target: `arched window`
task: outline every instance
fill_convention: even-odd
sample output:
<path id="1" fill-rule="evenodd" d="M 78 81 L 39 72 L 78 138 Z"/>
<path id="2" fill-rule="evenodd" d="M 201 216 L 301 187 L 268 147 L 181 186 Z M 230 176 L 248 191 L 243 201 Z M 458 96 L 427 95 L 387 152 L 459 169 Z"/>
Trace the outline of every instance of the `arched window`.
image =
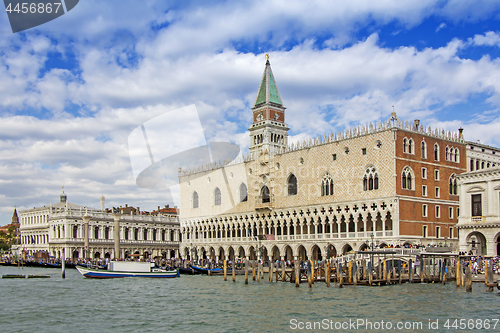
<path id="1" fill-rule="evenodd" d="M 439 145 L 436 143 L 434 146 L 434 157 L 435 161 L 439 161 Z"/>
<path id="2" fill-rule="evenodd" d="M 148 229 L 144 229 L 143 232 L 143 240 L 148 240 Z"/>
<path id="3" fill-rule="evenodd" d="M 99 239 L 99 227 L 95 227 L 94 230 L 94 239 Z"/>
<path id="4" fill-rule="evenodd" d="M 406 153 L 407 153 L 408 146 L 408 142 L 407 138 L 404 138 L 403 141 L 403 152 Z"/>
<path id="5" fill-rule="evenodd" d="M 424 159 L 428 158 L 427 157 L 427 148 L 426 143 L 427 142 L 423 141 L 421 143 L 421 157 Z"/>
<path id="6" fill-rule="evenodd" d="M 214 204 L 217 205 L 221 205 L 221 192 L 219 188 L 217 188 L 219 187 L 215 188 L 214 193 Z"/>
<path id="7" fill-rule="evenodd" d="M 449 194 L 452 195 L 458 195 L 457 186 L 457 180 L 454 173 L 450 176 L 449 183 Z"/>
<path id="8" fill-rule="evenodd" d="M 194 208 L 198 208 L 199 206 L 199 197 L 197 192 L 196 191 L 193 193 L 192 200 L 192 207 Z"/>
<path id="9" fill-rule="evenodd" d="M 377 190 L 379 187 L 379 181 L 378 174 L 375 168 L 376 167 L 370 167 L 366 169 L 365 174 L 363 178 L 363 189 L 364 191 L 371 190 Z"/>
<path id="10" fill-rule="evenodd" d="M 413 173 L 410 167 L 406 167 L 403 169 L 402 176 L 402 188 L 410 190 L 413 189 L 413 180 L 412 182 L 413 177 Z"/>
<path id="11" fill-rule="evenodd" d="M 414 143 L 413 139 L 409 139 L 408 149 L 408 153 L 410 154 L 414 154 Z"/>
<path id="12" fill-rule="evenodd" d="M 243 183 L 242 183 L 239 188 L 240 202 L 246 202 L 248 199 L 248 193 L 247 186 Z"/>
<path id="13" fill-rule="evenodd" d="M 458 162 L 460 161 L 459 156 L 459 149 L 457 148 L 455 148 L 454 161 L 455 162 L 459 163 Z"/>
<path id="14" fill-rule="evenodd" d="M 262 203 L 270 203 L 270 192 L 268 187 L 266 186 L 264 186 L 261 190 L 261 197 Z"/>
<path id="15" fill-rule="evenodd" d="M 292 174 L 291 174 L 288 179 L 287 184 L 288 190 L 288 194 L 289 196 L 293 195 L 297 195 L 297 177 Z"/>
<path id="16" fill-rule="evenodd" d="M 333 180 L 330 174 L 327 173 L 323 178 L 321 184 L 321 196 L 333 195 L 334 193 L 334 187 Z"/>
<path id="17" fill-rule="evenodd" d="M 445 149 L 445 159 L 446 161 L 450 161 L 451 159 L 451 157 L 449 156 L 451 156 L 449 147 L 447 146 Z"/>

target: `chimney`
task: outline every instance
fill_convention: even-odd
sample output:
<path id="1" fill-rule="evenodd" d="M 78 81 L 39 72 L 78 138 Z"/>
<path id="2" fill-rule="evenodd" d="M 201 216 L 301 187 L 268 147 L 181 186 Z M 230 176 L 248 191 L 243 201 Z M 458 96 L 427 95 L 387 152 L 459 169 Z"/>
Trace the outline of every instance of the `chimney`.
<path id="1" fill-rule="evenodd" d="M 461 127 L 458 129 L 459 133 L 459 140 L 463 140 L 463 128 Z"/>
<path id="2" fill-rule="evenodd" d="M 129 207 L 128 206 L 128 204 L 125 204 L 125 208 Z"/>

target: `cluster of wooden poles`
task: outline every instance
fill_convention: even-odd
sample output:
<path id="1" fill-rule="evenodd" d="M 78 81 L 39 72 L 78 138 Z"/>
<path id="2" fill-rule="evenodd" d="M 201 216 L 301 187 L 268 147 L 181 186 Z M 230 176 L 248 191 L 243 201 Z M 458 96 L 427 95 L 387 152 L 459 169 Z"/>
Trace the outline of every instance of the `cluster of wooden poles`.
<path id="1" fill-rule="evenodd" d="M 291 269 L 287 269 L 284 264 L 279 267 L 274 263 L 268 267 L 269 282 L 292 282 L 298 288 L 301 282 L 307 281 L 309 288 L 316 282 L 324 281 L 329 288 L 332 280 L 341 288 L 345 285 L 358 285 L 379 286 L 406 282 L 413 283 L 439 283 L 446 284 L 447 274 L 450 279 L 454 278 L 450 272 L 455 271 L 456 287 L 464 287 L 467 292 L 472 292 L 472 275 L 470 263 L 464 270 L 459 259 L 454 268 L 451 264 L 451 260 L 445 259 L 440 260 L 427 258 L 422 258 L 420 265 L 420 275 L 415 277 L 412 259 L 408 262 L 404 275 L 400 259 L 395 266 L 393 259 L 385 259 L 379 262 L 378 268 L 373 268 L 370 261 L 366 266 L 364 261 L 350 261 L 345 264 L 337 263 L 332 264 L 328 261 L 324 261 L 316 266 L 313 261 L 307 261 L 301 270 L 300 265 L 296 265 Z M 248 284 L 249 272 L 251 272 L 253 280 L 258 282 L 264 278 L 264 268 L 262 263 L 245 260 L 243 271 L 239 271 L 238 275 L 244 274 L 245 284 Z M 496 285 L 493 280 L 493 268 L 486 263 L 485 285 L 492 291 Z M 232 281 L 236 281 L 237 270 L 233 260 L 231 269 Z M 223 268 L 224 274 L 224 281 L 227 281 L 228 265 L 225 259 Z"/>

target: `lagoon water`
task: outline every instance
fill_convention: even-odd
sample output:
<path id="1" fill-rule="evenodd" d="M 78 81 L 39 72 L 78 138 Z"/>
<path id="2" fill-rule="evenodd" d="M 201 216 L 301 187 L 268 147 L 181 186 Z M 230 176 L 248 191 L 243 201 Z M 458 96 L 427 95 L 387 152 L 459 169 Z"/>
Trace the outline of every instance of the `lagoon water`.
<path id="1" fill-rule="evenodd" d="M 0 332 L 6 332 L 255 332 L 300 332 L 304 331 L 365 332 L 500 332 L 500 295 L 495 292 L 487 292 L 483 284 L 474 284 L 472 293 L 466 293 L 463 288 L 457 289 L 453 280 L 444 286 L 439 284 L 409 284 L 374 287 L 363 286 L 338 288 L 332 285 L 329 289 L 324 283 L 316 283 L 310 290 L 305 283 L 298 288 L 290 283 L 269 283 L 267 276 L 259 282 L 249 280 L 249 285 L 244 285 L 244 276 L 236 276 L 236 284 L 228 275 L 228 281 L 224 281 L 222 276 L 184 276 L 174 279 L 120 279 L 98 280 L 84 278 L 74 269 L 68 269 L 64 281 L 58 269 L 0 267 L 0 274 L 41 274 L 50 275 L 51 279 L 0 279 Z M 460 329 L 458 320 L 455 327 L 445 328 L 447 319 L 451 326 L 454 319 L 467 319 L 465 329 Z M 397 322 L 405 323 L 408 329 L 396 329 Z M 315 330 L 301 330 L 317 322 Z M 489 319 L 490 329 L 484 329 L 485 319 Z M 354 330 L 352 323 L 360 324 Z M 495 328 L 495 319 L 499 320 Z"/>

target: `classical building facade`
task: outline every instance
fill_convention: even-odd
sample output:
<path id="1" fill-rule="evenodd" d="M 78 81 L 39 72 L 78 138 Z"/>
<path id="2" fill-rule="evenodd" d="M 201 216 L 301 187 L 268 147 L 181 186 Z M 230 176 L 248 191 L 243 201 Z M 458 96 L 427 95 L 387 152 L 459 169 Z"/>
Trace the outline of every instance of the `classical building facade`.
<path id="1" fill-rule="evenodd" d="M 217 163 L 179 172 L 182 241 L 180 250 L 183 257 L 222 259 L 235 257 L 250 258 L 261 257 L 266 260 L 331 257 L 370 246 L 372 241 L 380 246 L 418 244 L 434 244 L 457 241 L 458 193 L 456 175 L 466 171 L 466 146 L 461 132 L 453 133 L 424 127 L 417 119 L 411 123 L 401 121 L 394 113 L 387 122 L 358 127 L 289 145 L 288 140 L 288 127 L 285 122 L 285 110 L 268 60 L 252 113 L 252 123 L 250 127 L 250 154 L 223 166 Z"/>
<path id="2" fill-rule="evenodd" d="M 478 142 L 466 141 L 467 161 L 467 171 L 471 171 L 482 170 L 493 167 L 500 166 L 500 149 L 492 146 L 482 144 Z"/>
<path id="3" fill-rule="evenodd" d="M 492 167 L 465 173 L 458 176 L 460 192 L 460 211 L 458 227 L 459 233 L 460 251 L 475 255 L 488 256 L 500 256 L 500 167 Z"/>
<path id="4" fill-rule="evenodd" d="M 178 251 L 180 242 L 179 221 L 177 214 L 163 214 L 152 215 L 140 213 L 138 209 L 126 206 L 117 209 L 118 214 L 113 214 L 112 211 L 104 208 L 104 197 L 101 197 L 101 209 L 94 209 L 67 202 L 67 196 L 63 193 L 58 204 L 19 211 L 21 248 L 27 256 L 51 256 L 57 258 L 113 258 L 117 257 L 124 258 L 133 255 L 145 258 L 158 257 L 169 258 L 178 257 Z M 119 232 L 120 253 L 115 257 L 114 233 L 115 223 L 118 219 Z M 88 223 L 88 249 L 85 245 L 85 219 Z"/>

